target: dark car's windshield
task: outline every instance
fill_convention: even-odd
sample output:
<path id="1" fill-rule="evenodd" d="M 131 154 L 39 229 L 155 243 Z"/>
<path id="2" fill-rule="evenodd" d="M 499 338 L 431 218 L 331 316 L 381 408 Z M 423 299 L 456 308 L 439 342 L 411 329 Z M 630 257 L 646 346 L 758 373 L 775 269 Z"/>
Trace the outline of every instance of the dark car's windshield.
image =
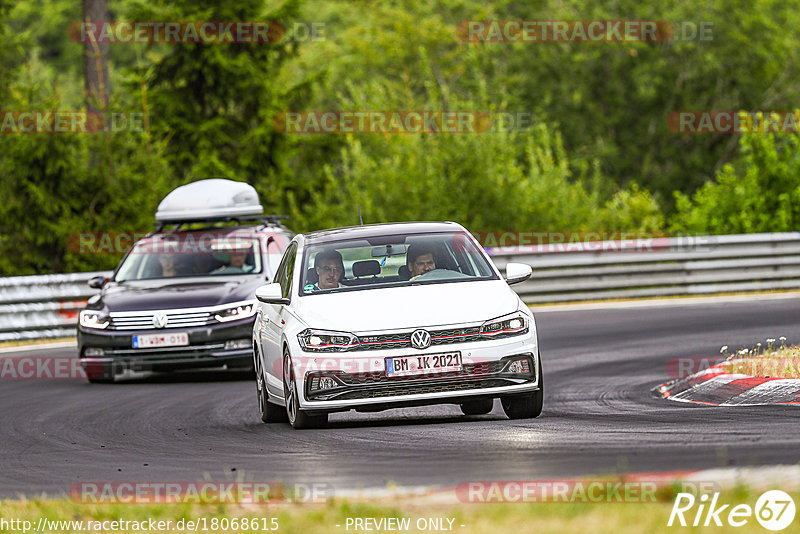
<path id="1" fill-rule="evenodd" d="M 300 295 L 324 293 L 352 289 L 367 289 L 375 287 L 397 286 L 426 283 L 438 283 L 458 281 L 483 280 L 497 278 L 483 253 L 464 232 L 454 232 L 401 236 L 382 236 L 378 238 L 336 241 L 332 243 L 307 246 L 305 250 Z"/>
<path id="2" fill-rule="evenodd" d="M 137 243 L 121 264 L 114 279 L 119 282 L 141 280 L 204 276 L 222 277 L 234 275 L 253 274 L 261 273 L 263 268 L 259 240 L 251 237 L 218 235 L 205 236 L 202 240 L 192 234 L 175 233 L 153 236 Z"/>

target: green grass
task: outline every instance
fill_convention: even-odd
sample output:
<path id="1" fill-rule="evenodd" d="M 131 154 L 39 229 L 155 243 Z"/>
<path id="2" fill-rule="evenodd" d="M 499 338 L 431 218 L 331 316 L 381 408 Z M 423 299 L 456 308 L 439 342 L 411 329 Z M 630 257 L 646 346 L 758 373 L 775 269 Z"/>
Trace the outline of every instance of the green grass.
<path id="1" fill-rule="evenodd" d="M 770 347 L 764 350 L 739 351 L 740 356 L 723 363 L 723 369 L 727 372 L 735 374 L 742 374 L 755 377 L 782 378 L 789 378 L 796 379 L 800 378 L 800 346 L 784 346 L 774 349 Z"/>

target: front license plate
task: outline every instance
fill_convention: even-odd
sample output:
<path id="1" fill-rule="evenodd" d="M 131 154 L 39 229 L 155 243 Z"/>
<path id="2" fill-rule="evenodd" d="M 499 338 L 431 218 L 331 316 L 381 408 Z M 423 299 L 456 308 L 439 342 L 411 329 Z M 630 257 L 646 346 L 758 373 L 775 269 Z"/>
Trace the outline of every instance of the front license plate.
<path id="1" fill-rule="evenodd" d="M 394 357 L 385 359 L 387 377 L 401 376 L 408 376 L 421 375 L 429 373 L 443 373 L 463 370 L 460 352 L 451 352 L 453 353 L 431 354 L 420 356 Z"/>
<path id="2" fill-rule="evenodd" d="M 188 333 L 171 333 L 167 334 L 143 335 L 132 336 L 133 348 L 153 348 L 160 347 L 183 346 L 189 345 Z"/>

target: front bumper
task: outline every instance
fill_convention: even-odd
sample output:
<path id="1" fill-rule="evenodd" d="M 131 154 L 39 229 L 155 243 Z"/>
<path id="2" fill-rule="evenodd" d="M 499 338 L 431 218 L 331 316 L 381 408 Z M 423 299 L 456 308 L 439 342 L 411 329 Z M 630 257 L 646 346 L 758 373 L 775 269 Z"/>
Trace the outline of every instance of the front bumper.
<path id="1" fill-rule="evenodd" d="M 375 411 L 394 407 L 415 406 L 446 403 L 461 403 L 476 398 L 503 397 L 530 393 L 539 390 L 540 368 L 535 334 L 513 339 L 479 342 L 447 347 L 448 351 L 460 351 L 464 363 L 463 370 L 435 375 L 411 377 L 387 377 L 384 370 L 375 370 L 374 366 L 386 357 L 417 355 L 426 355 L 412 349 L 400 350 L 378 355 L 373 353 L 362 356 L 371 359 L 372 370 L 364 372 L 345 372 L 333 371 L 330 364 L 321 366 L 321 371 L 303 371 L 302 385 L 298 380 L 298 388 L 302 387 L 301 408 L 310 412 L 330 412 L 354 409 L 362 411 Z M 337 387 L 321 390 L 312 390 L 312 380 L 323 376 L 335 376 Z M 508 371 L 511 361 L 527 358 L 529 371 L 524 373 Z M 442 352 L 442 347 L 433 347 L 430 353 Z M 308 359 L 308 352 L 302 355 Z"/>
<path id="2" fill-rule="evenodd" d="M 252 338 L 254 319 L 249 318 L 239 321 L 207 326 L 172 329 L 126 330 L 95 330 L 78 327 L 78 345 L 81 362 L 83 369 L 112 368 L 118 373 L 126 369 L 137 371 L 166 371 L 170 370 L 228 366 L 239 367 L 250 367 L 253 363 L 252 345 L 245 348 L 225 348 L 227 341 Z M 133 348 L 132 336 L 139 335 L 179 332 L 188 334 L 189 345 L 177 347 L 143 348 Z M 103 349 L 103 354 L 87 356 L 86 351 L 90 349 Z"/>

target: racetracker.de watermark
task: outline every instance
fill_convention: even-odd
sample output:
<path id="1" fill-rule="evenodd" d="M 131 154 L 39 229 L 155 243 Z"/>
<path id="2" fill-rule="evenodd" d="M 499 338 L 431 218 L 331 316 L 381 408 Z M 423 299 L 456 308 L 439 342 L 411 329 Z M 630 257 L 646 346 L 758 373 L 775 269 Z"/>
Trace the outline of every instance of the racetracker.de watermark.
<path id="1" fill-rule="evenodd" d="M 152 364 L 148 362 L 117 360 L 106 357 L 102 349 L 92 347 L 87 349 L 83 359 L 71 356 L 6 356 L 0 358 L 0 380 L 46 380 L 50 379 L 63 380 L 69 379 L 78 380 L 87 380 L 112 381 L 116 378 L 141 378 L 154 371 Z M 74 326 L 78 321 L 78 309 L 65 312 L 70 314 L 66 317 L 59 312 L 60 320 L 52 320 L 61 324 Z M 176 337 L 175 333 L 167 332 L 159 335 L 167 340 Z M 83 308 L 87 304 L 84 300 L 79 307 Z"/>
<path id="2" fill-rule="evenodd" d="M 0 133 L 8 134 L 98 133 L 102 131 L 117 132 L 145 132 L 145 113 L 137 112 L 121 113 L 117 112 L 106 114 L 99 112 L 71 110 L 0 110 Z"/>
<path id="3" fill-rule="evenodd" d="M 598 230 L 594 231 L 472 231 L 473 235 L 483 247 L 493 253 L 517 253 L 522 254 L 545 253 L 583 253 L 587 252 L 622 253 L 656 253 L 682 251 L 704 251 L 711 250 L 716 241 L 714 236 L 689 236 L 667 237 L 662 232 Z"/>
<path id="4" fill-rule="evenodd" d="M 324 111 L 289 111 L 277 113 L 273 118 L 273 125 L 276 131 L 293 134 L 371 133 L 394 134 L 423 133 L 481 133 L 489 130 L 492 122 L 489 112 L 477 111 L 405 110 L 375 110 L 347 111 L 328 110 Z"/>
<path id="5" fill-rule="evenodd" d="M 529 130 L 537 124 L 534 113 L 527 111 L 463 111 L 423 110 L 318 110 L 314 111 L 286 111 L 278 113 L 273 117 L 273 125 L 276 131 L 292 134 L 339 134 L 358 133 L 403 134 L 442 133 L 446 134 L 465 133 L 491 133 Z"/>
<path id="6" fill-rule="evenodd" d="M 74 41 L 82 43 L 108 43 L 112 44 L 153 43 L 197 43 L 206 44 L 251 43 L 270 44 L 285 41 L 325 41 L 325 22 L 298 22 L 284 23 L 277 21 L 102 21 L 73 22 L 68 29 L 68 35 Z"/>
<path id="7" fill-rule="evenodd" d="M 251 247 L 253 238 L 248 236 L 234 235 L 224 231 L 198 231 L 194 232 L 168 233 L 159 234 L 141 242 L 150 233 L 140 232 L 74 232 L 67 237 L 67 248 L 72 254 L 91 255 L 116 255 L 128 253 L 137 254 L 179 254 L 212 254 Z M 281 242 L 283 237 L 276 235 L 272 238 Z"/>
<path id="8" fill-rule="evenodd" d="M 86 380 L 88 371 L 92 378 L 102 376 L 104 372 L 101 364 L 85 371 L 81 365 L 81 361 L 75 357 L 16 356 L 5 356 L 0 359 L 0 380 L 32 380 L 61 379 L 75 379 Z"/>
<path id="9" fill-rule="evenodd" d="M 706 370 L 725 361 L 727 358 L 724 356 L 702 357 L 698 356 L 696 357 L 687 356 L 683 357 L 678 357 L 669 359 L 666 365 L 667 375 L 671 378 L 684 378 Z"/>
<path id="10" fill-rule="evenodd" d="M 472 20 L 459 22 L 456 29 L 457 37 L 463 41 L 473 43 L 540 42 L 644 42 L 648 43 L 674 41 L 709 41 L 713 39 L 713 23 L 709 21 L 684 21 L 673 23 L 661 20 Z"/>
<path id="11" fill-rule="evenodd" d="M 157 482 L 115 481 L 88 481 L 76 483 L 70 486 L 69 495 L 73 502 L 88 504 L 108 503 L 117 504 L 149 504 L 160 503 L 183 504 L 255 504 L 280 502 L 303 503 L 324 503 L 334 497 L 334 487 L 328 483 L 288 484 L 276 482 L 227 481 L 223 482 L 209 481 L 161 481 Z"/>
<path id="12" fill-rule="evenodd" d="M 667 116 L 667 124 L 670 130 L 675 133 L 720 134 L 755 133 L 796 134 L 800 131 L 800 111 L 771 111 L 767 110 L 757 111 L 706 110 L 702 111 L 674 111 Z"/>
<path id="13" fill-rule="evenodd" d="M 661 502 L 671 499 L 676 492 L 683 492 L 694 494 L 705 491 L 712 491 L 717 488 L 716 482 L 685 482 L 656 477 L 643 477 L 630 480 L 610 480 L 606 479 L 586 480 L 565 479 L 555 480 L 476 481 L 464 482 L 455 487 L 455 492 L 458 500 L 465 503 L 561 503 L 565 504 L 580 503 L 648 503 Z"/>

